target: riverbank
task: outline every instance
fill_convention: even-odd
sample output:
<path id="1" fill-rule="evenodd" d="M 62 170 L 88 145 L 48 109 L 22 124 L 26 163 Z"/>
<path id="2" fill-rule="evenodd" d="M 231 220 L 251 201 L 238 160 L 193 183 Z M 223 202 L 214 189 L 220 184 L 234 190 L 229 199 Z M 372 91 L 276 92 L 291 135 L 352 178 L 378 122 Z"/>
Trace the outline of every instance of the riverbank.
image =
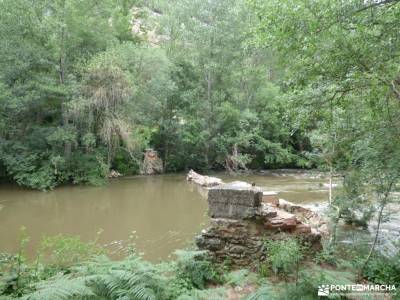
<path id="1" fill-rule="evenodd" d="M 360 265 L 365 257 L 362 250 L 349 247 L 330 253 L 323 251 L 316 255 L 310 256 L 306 247 L 300 247 L 297 241 L 289 238 L 275 242 L 265 240 L 267 259 L 258 262 L 257 266 L 250 269 L 245 267 L 240 269 L 232 268 L 228 261 L 221 264 L 215 264 L 209 257 L 206 252 L 182 250 L 176 251 L 172 260 L 155 264 L 145 261 L 135 250 L 134 240 L 128 245 L 126 255 L 118 260 L 113 260 L 107 257 L 107 250 L 94 241 L 87 243 L 82 242 L 78 237 L 64 236 L 48 237 L 35 258 L 30 260 L 25 257 L 25 248 L 30 238 L 21 231 L 20 248 L 16 254 L 0 254 L 0 300 L 22 299 L 41 300 L 45 299 L 58 300 L 86 298 L 118 300 L 123 296 L 128 299 L 181 300 L 239 300 L 274 299 L 278 300 L 289 299 L 319 299 L 318 294 L 322 285 L 386 284 L 399 287 L 400 269 L 379 256 L 374 256 L 371 267 L 361 272 Z M 399 299 L 395 289 L 375 296 L 379 299 Z M 387 266 L 383 274 L 381 268 L 385 263 Z M 400 253 L 395 257 L 400 259 Z"/>

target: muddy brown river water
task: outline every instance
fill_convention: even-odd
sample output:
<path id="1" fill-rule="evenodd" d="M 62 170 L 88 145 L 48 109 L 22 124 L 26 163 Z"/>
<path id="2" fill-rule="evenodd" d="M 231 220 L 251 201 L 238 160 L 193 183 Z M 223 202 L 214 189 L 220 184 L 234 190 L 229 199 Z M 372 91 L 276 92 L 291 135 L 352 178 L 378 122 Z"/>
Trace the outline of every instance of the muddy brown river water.
<path id="1" fill-rule="evenodd" d="M 98 243 L 105 245 L 117 256 L 122 254 L 129 236 L 134 230 L 136 238 L 136 248 L 143 253 L 145 258 L 154 261 L 168 258 L 175 249 L 187 247 L 193 244 L 194 237 L 208 224 L 206 193 L 196 185 L 187 183 L 184 174 L 145 177 L 141 176 L 116 179 L 101 187 L 79 186 L 60 187 L 53 191 L 43 192 L 28 190 L 13 185 L 0 185 L 0 252 L 12 252 L 18 248 L 18 237 L 21 226 L 25 226 L 30 239 L 27 250 L 32 255 L 43 235 L 68 234 L 79 235 L 84 241 L 95 240 L 98 231 L 103 230 Z M 290 201 L 305 204 L 326 202 L 328 195 L 327 188 L 321 185 L 328 180 L 300 173 L 272 173 L 253 175 L 230 176 L 221 173 L 215 175 L 227 182 L 238 180 L 253 182 L 266 189 L 279 192 L 280 197 Z"/>

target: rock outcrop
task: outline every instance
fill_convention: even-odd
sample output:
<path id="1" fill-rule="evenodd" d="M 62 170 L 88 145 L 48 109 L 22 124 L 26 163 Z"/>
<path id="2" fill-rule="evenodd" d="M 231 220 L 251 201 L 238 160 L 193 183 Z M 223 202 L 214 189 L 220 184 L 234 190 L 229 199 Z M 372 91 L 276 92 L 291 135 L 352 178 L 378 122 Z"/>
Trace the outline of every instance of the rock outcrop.
<path id="1" fill-rule="evenodd" d="M 211 218 L 210 226 L 197 237 L 196 244 L 200 249 L 208 250 L 213 258 L 219 263 L 228 260 L 235 265 L 240 266 L 251 265 L 264 259 L 265 252 L 264 245 L 264 240 L 276 240 L 286 238 L 288 234 L 298 237 L 316 250 L 321 248 L 321 234 L 319 230 L 304 222 L 294 213 L 280 208 L 276 203 L 275 193 L 267 196 L 274 196 L 267 199 L 261 189 L 244 182 L 234 182 L 210 188 L 208 194 L 209 214 Z M 271 204 L 262 200 L 271 200 Z M 287 208 L 287 202 L 284 207 Z"/>
<path id="2" fill-rule="evenodd" d="M 141 173 L 145 175 L 151 175 L 163 173 L 163 163 L 161 159 L 159 157 L 157 151 L 156 151 L 152 149 L 146 149 L 142 166 Z"/>

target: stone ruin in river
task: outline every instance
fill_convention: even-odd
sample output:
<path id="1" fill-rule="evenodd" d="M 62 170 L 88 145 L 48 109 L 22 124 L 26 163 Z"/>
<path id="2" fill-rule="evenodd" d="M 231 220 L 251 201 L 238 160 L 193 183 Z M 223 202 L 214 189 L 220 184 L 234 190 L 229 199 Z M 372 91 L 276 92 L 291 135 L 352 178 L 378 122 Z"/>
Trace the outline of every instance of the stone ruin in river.
<path id="1" fill-rule="evenodd" d="M 259 188 L 244 182 L 235 182 L 226 184 L 214 185 L 208 192 L 209 214 L 211 218 L 210 226 L 196 238 L 196 244 L 200 250 L 208 250 L 214 259 L 218 262 L 230 261 L 234 264 L 240 266 L 253 265 L 264 258 L 264 241 L 282 239 L 289 235 L 301 237 L 302 241 L 306 242 L 315 250 L 321 249 L 321 235 L 327 232 L 326 222 L 316 213 L 308 209 L 278 198 L 276 193 L 270 192 L 264 192 Z"/>
<path id="2" fill-rule="evenodd" d="M 146 149 L 144 155 L 144 157 L 141 170 L 141 174 L 146 175 L 150 175 L 159 174 L 163 173 L 163 163 L 161 159 L 158 155 L 158 152 L 152 149 Z"/>

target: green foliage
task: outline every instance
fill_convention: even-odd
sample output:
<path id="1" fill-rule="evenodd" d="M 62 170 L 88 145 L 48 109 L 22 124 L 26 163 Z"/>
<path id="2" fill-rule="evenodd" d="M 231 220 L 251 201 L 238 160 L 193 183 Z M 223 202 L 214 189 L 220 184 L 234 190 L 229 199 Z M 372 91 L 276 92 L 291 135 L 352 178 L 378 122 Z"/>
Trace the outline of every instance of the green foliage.
<path id="1" fill-rule="evenodd" d="M 95 242 L 83 243 L 77 237 L 67 236 L 45 237 L 40 257 L 31 266 L 24 257 L 24 249 L 29 238 L 21 231 L 21 250 L 15 255 L 0 255 L 0 294 L 3 299 L 14 299 L 18 296 L 22 299 L 119 299 L 159 299 L 167 300 L 178 299 L 225 299 L 229 290 L 236 287 L 259 286 L 256 290 L 243 299 L 317 299 L 318 285 L 334 283 L 346 285 L 355 283 L 356 275 L 348 271 L 337 269 L 327 269 L 310 264 L 304 269 L 299 270 L 297 278 L 293 281 L 266 284 L 264 277 L 261 284 L 255 273 L 245 269 L 237 270 L 223 274 L 221 270 L 207 260 L 206 253 L 199 251 L 177 251 L 177 260 L 154 265 L 142 260 L 133 250 L 129 256 L 119 260 L 113 260 L 103 255 L 98 255 L 101 251 Z M 398 284 L 399 277 L 398 266 L 389 258 L 375 255 L 364 272 L 365 279 L 378 284 Z M 294 259 L 290 264 L 287 256 L 277 255 L 277 250 L 287 251 L 298 258 L 298 246 L 291 239 L 269 243 L 269 252 L 278 269 L 294 271 Z"/>
<path id="2" fill-rule="evenodd" d="M 71 273 L 67 275 L 57 275 L 47 280 L 35 284 L 35 291 L 25 296 L 24 299 L 70 299 L 76 297 L 81 297 L 93 296 L 98 298 L 115 299 L 127 298 L 134 299 L 162 299 L 164 279 L 156 274 L 154 268 L 142 261 L 136 257 L 129 257 L 122 261 L 114 262 L 104 257 L 99 257 L 94 261 L 70 270 Z"/>
<path id="3" fill-rule="evenodd" d="M 303 248 L 298 241 L 294 237 L 289 239 L 270 241 L 266 241 L 266 253 L 270 264 L 272 269 L 275 274 L 281 274 L 285 276 L 291 273 L 297 269 L 299 264 L 303 257 Z"/>
<path id="4" fill-rule="evenodd" d="M 97 155 L 89 154 L 85 154 L 77 152 L 70 156 L 68 165 L 70 169 L 68 171 L 69 177 L 72 183 L 77 184 L 86 183 L 94 185 L 100 185 L 105 183 L 106 177 L 108 174 L 108 167 L 101 153 L 97 153 Z"/>
<path id="5" fill-rule="evenodd" d="M 177 259 L 177 270 L 178 276 L 189 282 L 193 287 L 198 289 L 202 289 L 206 288 L 206 285 L 210 283 L 221 283 L 222 279 L 221 276 L 215 268 L 215 267 L 211 262 L 206 259 L 204 251 L 185 251 L 179 250 L 175 252 Z"/>
<path id="6" fill-rule="evenodd" d="M 255 273 L 253 273 L 246 269 L 240 269 L 238 270 L 233 271 L 224 274 L 224 282 L 232 286 L 245 286 L 249 284 L 254 283 L 257 281 L 257 277 Z"/>
<path id="7" fill-rule="evenodd" d="M 298 280 L 294 282 L 273 284 L 269 283 L 260 287 L 254 292 L 249 295 L 244 299 L 248 300 L 275 299 L 289 300 L 306 299 L 320 299 L 317 295 L 318 288 L 320 285 L 334 282 L 336 284 L 354 284 L 355 276 L 349 272 L 328 270 L 317 267 L 309 267 L 309 269 L 300 272 Z M 332 299 L 340 298 L 340 296 L 335 295 L 331 295 L 327 298 Z"/>
<path id="8" fill-rule="evenodd" d="M 0 295 L 5 295 L 18 296 L 31 290 L 29 288 L 29 283 L 35 279 L 35 274 L 31 272 L 30 268 L 27 264 L 27 260 L 25 254 L 25 249 L 28 242 L 29 238 L 26 233 L 26 230 L 23 226 L 20 231 L 19 246 L 18 252 L 16 254 L 12 254 L 0 253 Z"/>
<path id="9" fill-rule="evenodd" d="M 320 299 L 317 295 L 318 287 L 321 285 L 334 282 L 336 284 L 350 285 L 355 283 L 355 275 L 349 272 L 344 271 L 330 270 L 315 267 L 307 270 L 302 271 L 299 275 L 299 279 L 297 284 L 290 284 L 281 286 L 282 294 L 281 299 Z M 340 296 L 333 295 L 332 298 L 340 298 Z"/>
<path id="10" fill-rule="evenodd" d="M 330 249 L 329 245 L 324 245 L 322 250 L 315 254 L 314 261 L 318 264 L 328 264 L 334 266 L 336 266 L 338 262 L 338 258 L 335 255 L 333 250 L 336 250 L 331 248 Z"/>
<path id="11" fill-rule="evenodd" d="M 226 290 L 222 287 L 218 288 L 214 288 L 205 290 L 195 290 L 197 289 L 192 290 L 185 294 L 178 297 L 177 300 L 201 300 L 205 299 L 222 300 L 226 299 Z"/>
<path id="12" fill-rule="evenodd" d="M 90 297 L 95 295 L 90 288 L 86 286 L 84 278 L 74 278 L 67 276 L 59 275 L 55 277 L 43 282 L 41 282 L 35 285 L 35 291 L 21 298 L 25 300 L 64 300 L 69 299 Z"/>
<path id="13" fill-rule="evenodd" d="M 369 281 L 373 283 L 380 284 L 393 284 L 397 287 L 400 286 L 400 264 L 399 262 L 400 254 L 398 253 L 392 257 L 386 257 L 377 253 L 372 258 L 366 266 L 363 271 L 363 277 Z"/>
<path id="14" fill-rule="evenodd" d="M 39 255 L 45 257 L 46 261 L 46 265 L 57 270 L 61 270 L 77 264 L 82 261 L 86 261 L 97 255 L 99 255 L 105 251 L 102 248 L 96 244 L 96 240 L 88 243 L 82 242 L 79 236 L 68 236 L 60 234 L 52 237 L 47 236 L 43 237 L 40 246 Z"/>
<path id="15" fill-rule="evenodd" d="M 303 151 L 308 148 L 303 129 L 293 126 L 292 118 L 287 114 L 288 102 L 276 82 L 274 74 L 278 74 L 272 54 L 245 44 L 254 15 L 241 0 L 226 0 L 210 3 L 180 0 L 173 4 L 162 1 L 143 2 L 134 0 L 102 1 L 39 1 L 32 4 L 27 0 L 9 1 L 0 2 L 0 42 L 3 54 L 0 60 L 0 162 L 7 170 L 0 175 L 30 188 L 45 190 L 64 183 L 104 184 L 111 167 L 123 174 L 135 174 L 139 171 L 145 147 L 153 147 L 161 154 L 166 171 L 221 169 L 232 171 L 249 168 L 306 167 L 312 166 Z M 14 16 L 20 16 L 22 21 L 18 22 Z"/>
<path id="16" fill-rule="evenodd" d="M 277 294 L 271 286 L 272 285 L 264 285 L 260 287 L 256 290 L 256 291 L 248 295 L 245 299 L 246 300 L 255 300 L 274 299 L 278 299 Z"/>
<path id="17" fill-rule="evenodd" d="M 386 220 L 387 205 L 399 201 L 392 193 L 400 181 L 399 141 L 400 125 L 398 116 L 400 108 L 399 77 L 400 64 L 399 60 L 400 38 L 395 33 L 400 26 L 400 9 L 397 1 L 315 1 L 311 0 L 297 1 L 278 1 L 247 0 L 247 2 L 259 18 L 253 26 L 252 38 L 249 44 L 273 52 L 277 57 L 278 64 L 284 68 L 280 82 L 288 99 L 289 114 L 296 115 L 295 126 L 308 132 L 313 147 L 305 155 L 332 173 L 338 171 L 344 175 L 344 190 L 336 196 L 330 205 L 334 233 L 330 243 L 335 244 L 337 223 L 343 219 L 348 223 L 365 227 L 375 213 L 378 224 L 369 253 L 363 265 L 367 265 L 375 249 L 380 232 L 380 224 Z"/>

